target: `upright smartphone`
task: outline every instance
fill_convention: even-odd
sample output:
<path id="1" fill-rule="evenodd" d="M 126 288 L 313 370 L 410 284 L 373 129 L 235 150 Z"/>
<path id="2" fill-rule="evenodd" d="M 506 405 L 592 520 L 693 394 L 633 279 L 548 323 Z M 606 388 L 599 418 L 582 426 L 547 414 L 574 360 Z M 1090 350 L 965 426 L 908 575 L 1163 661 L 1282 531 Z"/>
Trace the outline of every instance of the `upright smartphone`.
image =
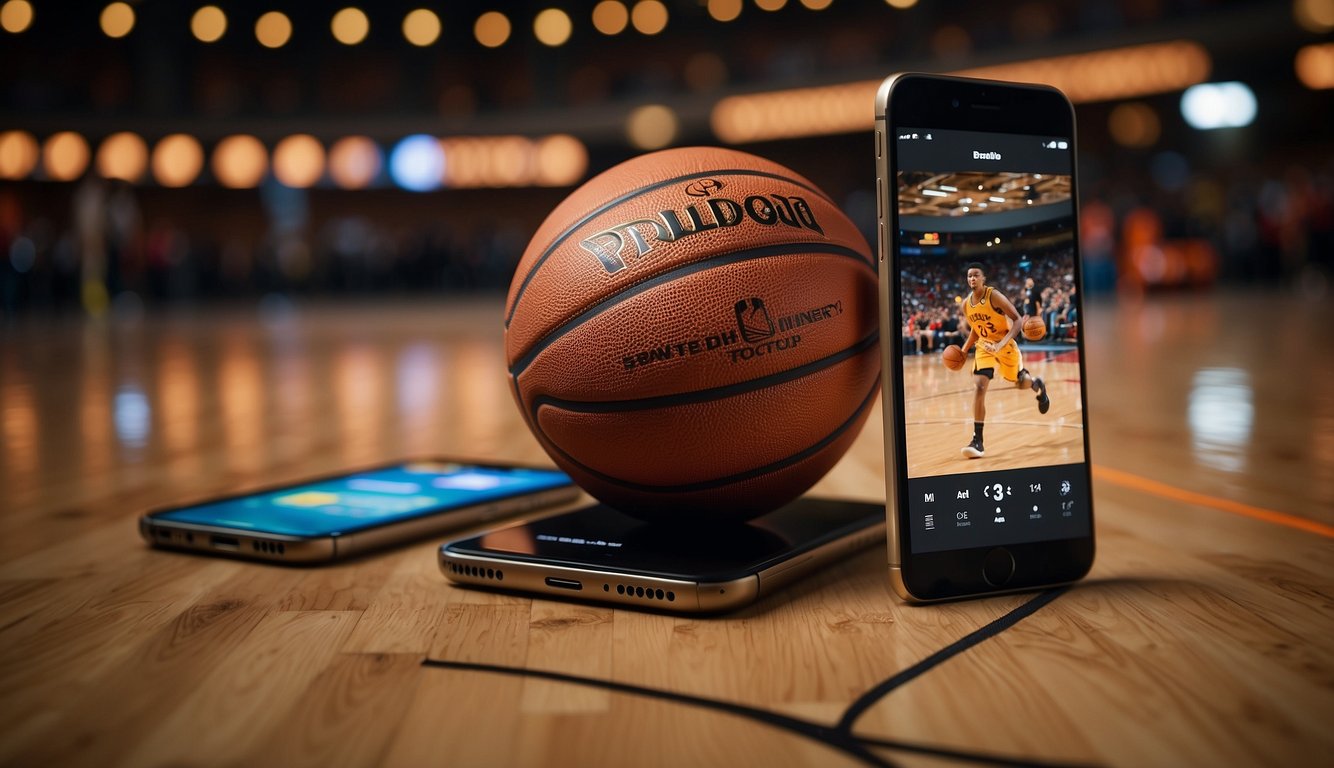
<path id="1" fill-rule="evenodd" d="M 564 473 L 550 469 L 490 464 L 472 464 L 443 459 L 426 459 L 398 463 L 151 512 L 140 518 L 140 533 L 151 545 L 270 561 L 317 562 L 341 559 L 372 549 L 496 518 L 574 499 L 580 493 Z"/>
<path id="2" fill-rule="evenodd" d="M 808 574 L 835 565 L 848 554 L 883 540 L 885 514 L 880 504 L 803 498 L 750 521 L 702 529 L 683 529 L 643 522 L 600 504 L 541 519 L 517 523 L 476 536 L 444 544 L 439 551 L 439 565 L 445 577 L 458 583 L 683 613 L 713 613 L 742 607 Z"/>
<path id="3" fill-rule="evenodd" d="M 880 303 L 890 575 L 896 593 L 909 601 L 932 601 L 1070 582 L 1086 575 L 1094 558 L 1094 531 L 1087 432 L 1081 276 L 1078 239 L 1074 113 L 1066 97 L 1051 87 L 902 73 L 883 81 L 876 102 L 876 159 L 879 208 Z"/>

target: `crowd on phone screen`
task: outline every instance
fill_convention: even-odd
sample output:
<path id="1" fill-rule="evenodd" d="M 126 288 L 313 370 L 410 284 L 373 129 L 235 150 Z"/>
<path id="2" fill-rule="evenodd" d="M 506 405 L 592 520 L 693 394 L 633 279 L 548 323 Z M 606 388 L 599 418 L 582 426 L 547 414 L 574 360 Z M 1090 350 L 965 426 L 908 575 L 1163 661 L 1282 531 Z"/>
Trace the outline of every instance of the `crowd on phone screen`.
<path id="1" fill-rule="evenodd" d="M 974 258 L 924 257 L 907 260 L 901 274 L 903 297 L 901 323 L 904 355 L 936 353 L 952 344 L 963 345 L 970 331 L 962 308 L 971 293 L 966 281 L 967 266 Z M 1078 316 L 1074 298 L 1077 289 L 1071 269 L 1074 254 L 1069 248 L 1031 260 L 1006 259 L 1007 263 L 982 259 L 988 285 L 1003 293 L 1021 315 L 1025 315 L 1027 292 L 1031 291 L 1048 335 L 1040 343 L 1073 342 L 1078 336 Z M 1021 334 L 1016 336 L 1020 344 L 1028 344 Z M 1026 287 L 1028 278 L 1033 280 L 1032 289 Z"/>

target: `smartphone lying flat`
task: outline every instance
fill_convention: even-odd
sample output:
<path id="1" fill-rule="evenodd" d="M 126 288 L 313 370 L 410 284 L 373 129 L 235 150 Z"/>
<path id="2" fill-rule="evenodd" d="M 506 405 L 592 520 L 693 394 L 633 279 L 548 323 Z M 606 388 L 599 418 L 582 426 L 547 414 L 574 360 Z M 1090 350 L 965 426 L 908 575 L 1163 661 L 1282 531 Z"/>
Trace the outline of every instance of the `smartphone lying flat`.
<path id="1" fill-rule="evenodd" d="M 810 498 L 803 498 L 748 522 L 703 529 L 682 528 L 646 523 L 600 504 L 537 520 L 519 522 L 473 537 L 446 543 L 438 550 L 441 573 L 455 583 L 683 613 L 713 613 L 739 608 L 815 571 L 833 566 L 848 554 L 884 540 L 885 513 L 882 504 Z"/>
<path id="2" fill-rule="evenodd" d="M 369 550 L 575 499 L 580 493 L 565 473 L 552 469 L 494 464 L 469 464 L 443 458 L 401 462 L 147 513 L 140 520 L 140 533 L 151 545 L 258 560 L 303 563 L 339 560 Z"/>
<path id="3" fill-rule="evenodd" d="M 876 106 L 876 158 L 879 213 L 880 303 L 890 579 L 898 595 L 911 601 L 930 601 L 1066 583 L 1084 576 L 1092 565 L 1095 547 L 1086 412 L 1082 286 L 1078 233 L 1074 112 L 1067 98 L 1051 87 L 905 73 L 888 78 L 879 89 Z"/>

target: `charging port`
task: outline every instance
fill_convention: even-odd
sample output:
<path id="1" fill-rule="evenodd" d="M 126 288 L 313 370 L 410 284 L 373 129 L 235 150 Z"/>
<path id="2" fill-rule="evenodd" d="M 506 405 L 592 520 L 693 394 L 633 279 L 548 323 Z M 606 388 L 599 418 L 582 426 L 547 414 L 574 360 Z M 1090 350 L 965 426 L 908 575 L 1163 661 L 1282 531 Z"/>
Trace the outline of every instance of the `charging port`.
<path id="1" fill-rule="evenodd" d="M 234 538 L 214 535 L 210 537 L 210 542 L 213 548 L 231 551 L 239 551 L 240 547 L 240 543 L 238 539 Z"/>
<path id="2" fill-rule="evenodd" d="M 582 586 L 581 581 L 551 577 L 546 577 L 545 580 L 546 585 L 556 588 L 578 591 L 582 591 Z"/>

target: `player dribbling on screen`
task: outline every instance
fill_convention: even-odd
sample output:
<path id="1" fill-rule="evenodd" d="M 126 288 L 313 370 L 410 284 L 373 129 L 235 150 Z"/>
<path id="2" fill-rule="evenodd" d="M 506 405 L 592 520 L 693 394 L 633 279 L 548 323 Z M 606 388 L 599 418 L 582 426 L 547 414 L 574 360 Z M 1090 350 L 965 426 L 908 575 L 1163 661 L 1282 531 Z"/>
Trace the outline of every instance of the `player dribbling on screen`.
<path id="1" fill-rule="evenodd" d="M 975 345 L 974 376 L 974 438 L 962 451 L 966 458 L 980 458 L 984 456 L 983 435 L 985 416 L 985 399 L 990 382 L 998 368 L 1004 380 L 1013 382 L 1018 389 L 1030 389 L 1038 393 L 1036 397 L 1039 413 L 1046 414 L 1051 406 L 1043 379 L 1034 377 L 1023 367 L 1022 354 L 1015 339 L 1027 317 L 1021 318 L 1014 306 L 1004 294 L 987 285 L 984 270 L 980 263 L 971 263 L 967 269 L 967 282 L 972 292 L 965 298 L 962 308 L 971 332 L 962 347 L 964 355 Z"/>

